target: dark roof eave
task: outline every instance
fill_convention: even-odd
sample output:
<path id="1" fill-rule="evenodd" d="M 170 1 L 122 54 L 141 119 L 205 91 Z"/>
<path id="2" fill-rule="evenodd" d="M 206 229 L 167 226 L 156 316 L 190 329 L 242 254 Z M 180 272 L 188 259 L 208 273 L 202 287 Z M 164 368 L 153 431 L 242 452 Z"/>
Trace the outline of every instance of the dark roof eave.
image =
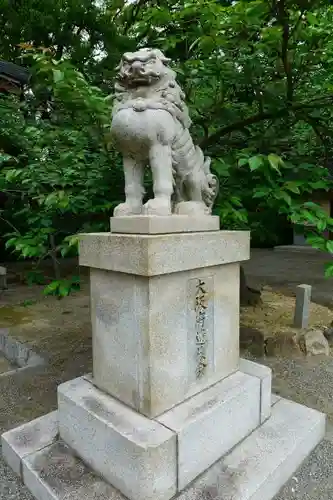
<path id="1" fill-rule="evenodd" d="M 4 78 L 16 81 L 22 85 L 24 85 L 28 83 L 31 77 L 30 71 L 23 67 L 7 61 L 0 60 L 0 76 L 2 75 Z"/>

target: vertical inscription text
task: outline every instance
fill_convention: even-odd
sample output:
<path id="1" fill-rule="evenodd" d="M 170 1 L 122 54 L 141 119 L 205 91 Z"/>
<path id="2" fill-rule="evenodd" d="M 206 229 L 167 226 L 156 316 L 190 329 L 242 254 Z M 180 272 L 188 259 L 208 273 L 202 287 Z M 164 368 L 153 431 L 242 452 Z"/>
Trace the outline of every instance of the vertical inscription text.
<path id="1" fill-rule="evenodd" d="M 206 321 L 208 302 L 208 294 L 205 281 L 198 279 L 197 281 L 195 299 L 195 311 L 196 319 L 195 323 L 196 329 L 196 361 L 197 359 L 196 368 L 196 378 L 198 379 L 204 376 L 208 364 L 207 351 L 208 341 L 207 336 Z"/>

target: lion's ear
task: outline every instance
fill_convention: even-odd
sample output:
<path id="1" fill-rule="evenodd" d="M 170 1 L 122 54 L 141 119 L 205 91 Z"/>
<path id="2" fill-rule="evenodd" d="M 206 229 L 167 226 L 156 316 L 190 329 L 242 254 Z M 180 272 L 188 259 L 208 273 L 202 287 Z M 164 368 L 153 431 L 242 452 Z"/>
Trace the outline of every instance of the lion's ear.
<path id="1" fill-rule="evenodd" d="M 169 66 L 169 64 L 171 61 L 171 59 L 164 56 L 161 60 L 162 62 L 165 66 Z"/>

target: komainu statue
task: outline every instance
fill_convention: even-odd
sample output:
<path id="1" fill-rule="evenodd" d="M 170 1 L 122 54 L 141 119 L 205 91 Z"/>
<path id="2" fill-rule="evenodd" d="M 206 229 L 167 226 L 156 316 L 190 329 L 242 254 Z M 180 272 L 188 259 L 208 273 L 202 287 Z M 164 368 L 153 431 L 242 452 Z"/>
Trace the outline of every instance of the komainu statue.
<path id="1" fill-rule="evenodd" d="M 191 123 L 187 107 L 184 101 L 185 95 L 176 81 L 176 74 L 169 66 L 169 61 L 159 49 L 144 48 L 132 53 L 125 53 L 118 67 L 111 130 L 116 146 L 122 153 L 125 178 L 125 189 L 126 201 L 115 208 L 114 216 L 120 216 L 141 214 L 166 216 L 172 213 L 198 216 L 211 213 L 212 207 L 218 191 L 218 180 L 210 171 L 210 158 L 205 158 L 200 148 L 194 145 L 189 130 Z M 149 165 L 152 171 L 154 198 L 143 205 L 144 188 L 143 183 L 145 167 Z"/>

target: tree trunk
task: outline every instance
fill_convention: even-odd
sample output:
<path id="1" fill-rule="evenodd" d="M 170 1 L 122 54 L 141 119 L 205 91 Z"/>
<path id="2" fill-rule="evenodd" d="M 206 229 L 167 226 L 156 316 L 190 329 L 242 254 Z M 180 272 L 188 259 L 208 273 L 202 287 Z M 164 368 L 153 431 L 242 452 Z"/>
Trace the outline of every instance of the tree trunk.
<path id="1" fill-rule="evenodd" d="M 57 252 L 54 235 L 50 233 L 49 238 L 51 249 L 50 255 L 51 257 L 55 279 L 59 281 L 61 279 L 60 266 L 60 265 L 57 259 Z"/>
<path id="2" fill-rule="evenodd" d="M 244 268 L 240 265 L 240 306 L 252 306 L 254 307 L 262 303 L 261 297 L 261 293 L 260 289 L 253 288 L 247 285 L 245 271 L 244 273 Z"/>

